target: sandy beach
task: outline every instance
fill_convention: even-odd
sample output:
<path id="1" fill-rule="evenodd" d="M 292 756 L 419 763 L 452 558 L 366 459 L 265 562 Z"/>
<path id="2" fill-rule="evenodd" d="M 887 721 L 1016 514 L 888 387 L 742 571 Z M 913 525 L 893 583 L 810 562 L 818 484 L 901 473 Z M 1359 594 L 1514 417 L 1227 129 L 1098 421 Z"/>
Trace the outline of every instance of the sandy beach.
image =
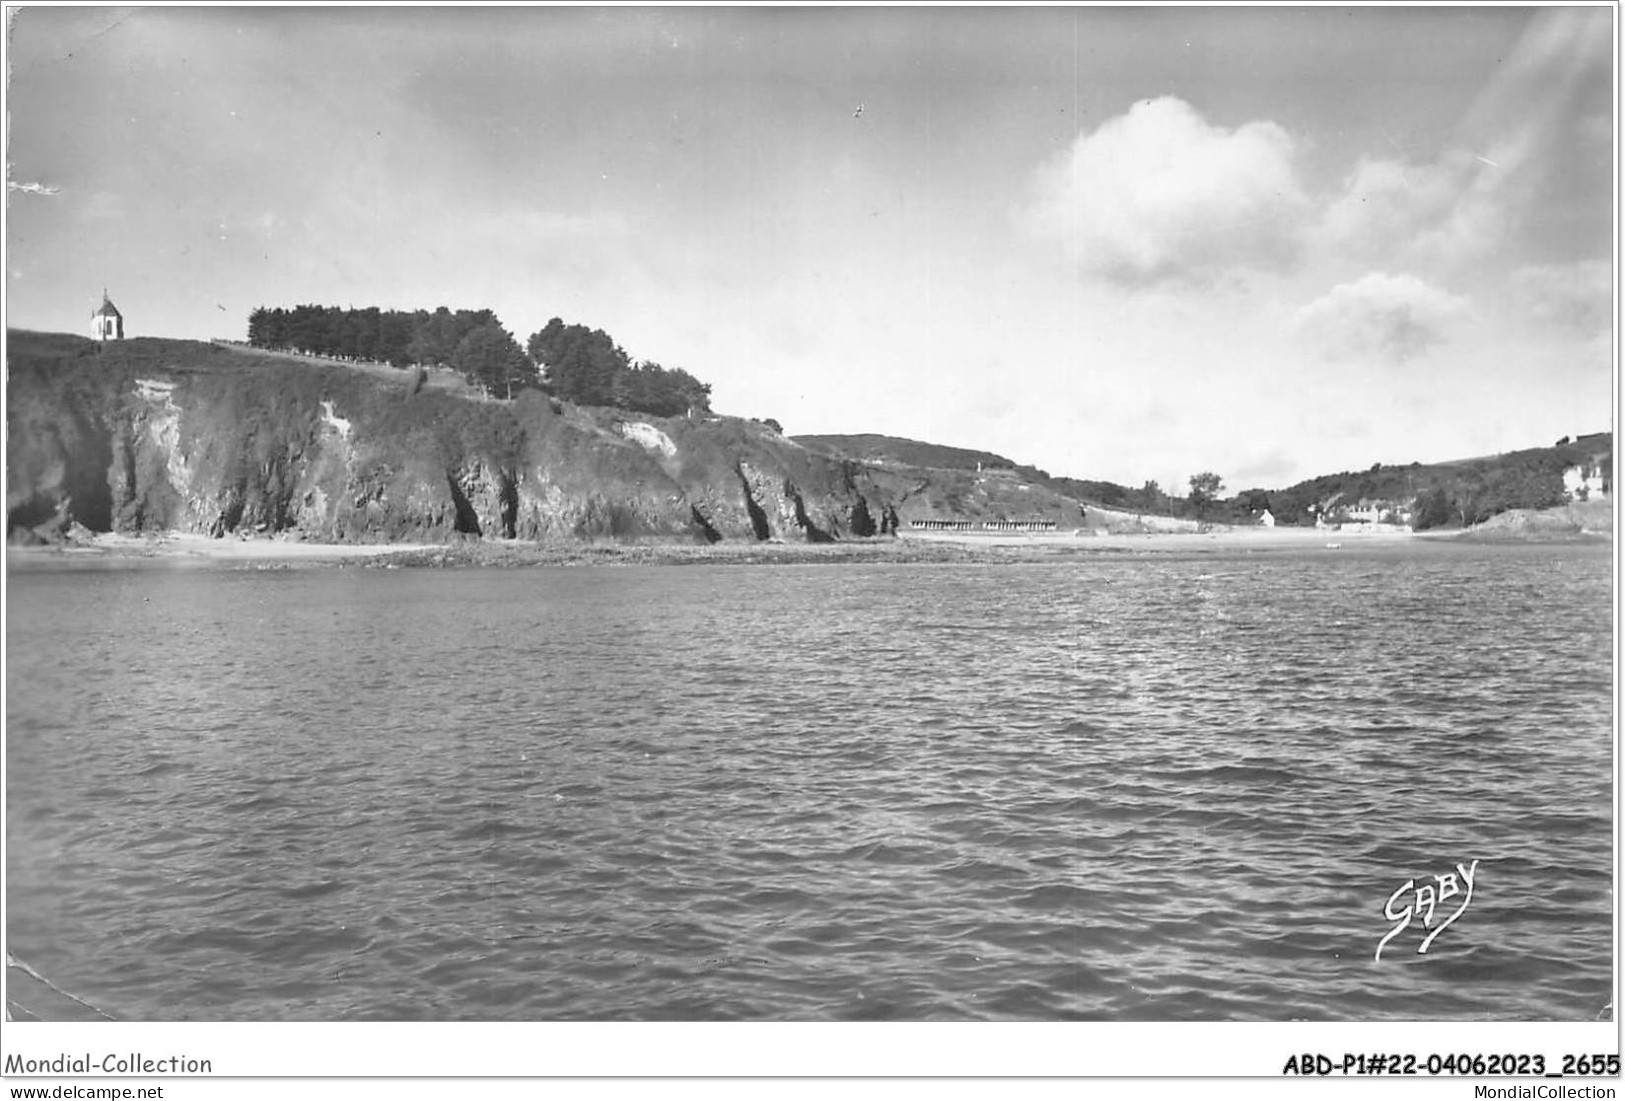
<path id="1" fill-rule="evenodd" d="M 205 535 L 169 532 L 158 535 L 131 535 L 100 533 L 89 538 L 57 545 L 33 546 L 7 546 L 8 561 L 56 558 L 173 558 L 253 562 L 279 561 L 315 563 L 370 558 L 397 553 L 420 552 L 438 548 L 422 544 L 338 544 L 312 543 L 274 538 L 252 539 L 230 538 L 217 539 Z"/>
<path id="2" fill-rule="evenodd" d="M 102 533 L 57 545 L 8 548 L 8 564 L 19 567 L 76 561 L 160 559 L 229 565 L 361 565 L 378 568 L 483 566 L 699 564 L 785 564 L 844 562 L 1000 562 L 1054 559 L 1101 553 L 1208 553 L 1353 548 L 1459 536 L 1459 531 L 1415 535 L 1403 530 L 1370 531 L 1303 528 L 1236 528 L 1191 532 L 1104 533 L 1087 531 L 1034 533 L 904 532 L 895 537 L 816 544 L 783 542 L 698 544 L 690 543 L 531 543 L 490 540 L 442 544 L 334 544 L 274 538 L 217 538 L 181 532 L 139 536 Z"/>
<path id="3" fill-rule="evenodd" d="M 1459 535 L 1459 531 L 1417 534 L 1405 529 L 1388 528 L 1373 530 L 1301 527 L 1215 527 L 1205 531 L 1102 532 L 1086 531 L 1033 533 L 905 532 L 898 537 L 912 542 L 949 543 L 973 547 L 1072 548 L 1082 550 L 1171 551 L 1304 549 L 1403 543 L 1415 539 L 1426 539 Z"/>

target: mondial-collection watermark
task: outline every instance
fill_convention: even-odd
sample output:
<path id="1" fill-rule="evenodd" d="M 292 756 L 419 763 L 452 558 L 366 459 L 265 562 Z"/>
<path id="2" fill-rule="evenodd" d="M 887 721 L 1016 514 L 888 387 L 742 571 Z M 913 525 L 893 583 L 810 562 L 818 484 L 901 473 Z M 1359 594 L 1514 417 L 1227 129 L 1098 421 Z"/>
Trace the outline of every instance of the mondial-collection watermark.
<path id="1" fill-rule="evenodd" d="M 66 1075 L 70 1074 L 145 1075 L 179 1074 L 184 1075 L 212 1075 L 212 1060 L 193 1058 L 183 1055 L 151 1057 L 139 1052 L 122 1054 L 112 1053 L 97 1057 L 88 1052 L 82 1055 L 63 1053 L 51 1058 L 27 1059 L 14 1053 L 6 1057 L 3 1069 L 5 1075 Z"/>
<path id="2" fill-rule="evenodd" d="M 1614 1087 L 1586 1085 L 1578 1086 L 1540 1084 L 1532 1086 L 1503 1086 L 1475 1085 L 1474 1099 L 1486 1099 L 1514 1101 L 1547 1101 L 1551 1099 L 1612 1099 L 1617 1096 Z"/>

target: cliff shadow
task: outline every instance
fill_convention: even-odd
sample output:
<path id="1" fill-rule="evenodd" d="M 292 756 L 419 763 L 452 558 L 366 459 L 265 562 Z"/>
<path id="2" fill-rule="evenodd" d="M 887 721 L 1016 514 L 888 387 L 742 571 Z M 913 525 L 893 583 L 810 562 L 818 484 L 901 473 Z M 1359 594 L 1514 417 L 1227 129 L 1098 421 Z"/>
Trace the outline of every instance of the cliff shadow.
<path id="1" fill-rule="evenodd" d="M 482 536 L 477 514 L 463 489 L 452 474 L 448 472 L 447 480 L 454 507 L 454 531 L 460 534 Z"/>

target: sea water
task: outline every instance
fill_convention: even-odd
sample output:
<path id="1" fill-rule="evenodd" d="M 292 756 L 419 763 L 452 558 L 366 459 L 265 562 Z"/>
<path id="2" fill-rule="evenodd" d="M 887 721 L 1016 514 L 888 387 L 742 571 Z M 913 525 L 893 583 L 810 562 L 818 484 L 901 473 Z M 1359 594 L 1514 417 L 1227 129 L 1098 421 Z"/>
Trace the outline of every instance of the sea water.
<path id="1" fill-rule="evenodd" d="M 7 614 L 7 947 L 36 971 L 111 1016 L 132 1020 L 557 1019 L 1593 1020 L 1608 1005 L 1611 973 L 1612 575 L 1608 549 L 1428 544 L 1362 549 L 1205 554 L 1101 554 L 1048 563 L 471 569 L 250 568 L 150 561 L 10 568 Z M 12 982 L 18 1016 L 87 1014 Z"/>

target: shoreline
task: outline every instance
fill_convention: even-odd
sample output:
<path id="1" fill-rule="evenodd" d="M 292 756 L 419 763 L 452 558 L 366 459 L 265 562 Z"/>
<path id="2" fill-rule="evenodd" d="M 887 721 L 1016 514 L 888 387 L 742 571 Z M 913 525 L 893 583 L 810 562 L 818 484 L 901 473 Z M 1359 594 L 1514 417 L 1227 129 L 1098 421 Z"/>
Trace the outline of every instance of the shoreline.
<path id="1" fill-rule="evenodd" d="M 1047 532 L 1041 533 L 907 532 L 891 537 L 820 543 L 551 542 L 539 543 L 500 540 L 382 544 L 314 543 L 278 538 L 220 538 L 182 533 L 138 536 L 103 533 L 62 544 L 39 546 L 8 546 L 7 569 L 82 563 L 151 560 L 264 568 L 316 567 L 411 568 L 625 565 L 883 563 L 999 563 L 1072 560 L 1093 555 L 1192 554 L 1353 549 L 1473 541 L 1471 531 L 1361 531 L 1279 528 L 1222 528 L 1201 532 Z"/>
<path id="2" fill-rule="evenodd" d="M 154 535 L 127 535 L 101 532 L 88 538 L 57 544 L 7 547 L 7 560 L 64 559 L 142 558 L 256 562 L 273 561 L 328 562 L 437 549 L 435 544 L 358 544 L 314 543 L 275 538 L 216 538 L 192 533 L 167 532 Z"/>
<path id="3" fill-rule="evenodd" d="M 1462 533 L 1456 530 L 1416 533 L 1404 528 L 1363 531 L 1352 529 L 1277 527 L 1215 527 L 1205 531 L 1185 531 L 1103 532 L 1091 531 L 1024 533 L 936 532 L 907 533 L 898 537 L 903 539 L 985 546 L 1071 547 L 1081 550 L 1129 549 L 1134 550 L 1259 549 L 1301 548 L 1382 545 L 1453 537 Z"/>

